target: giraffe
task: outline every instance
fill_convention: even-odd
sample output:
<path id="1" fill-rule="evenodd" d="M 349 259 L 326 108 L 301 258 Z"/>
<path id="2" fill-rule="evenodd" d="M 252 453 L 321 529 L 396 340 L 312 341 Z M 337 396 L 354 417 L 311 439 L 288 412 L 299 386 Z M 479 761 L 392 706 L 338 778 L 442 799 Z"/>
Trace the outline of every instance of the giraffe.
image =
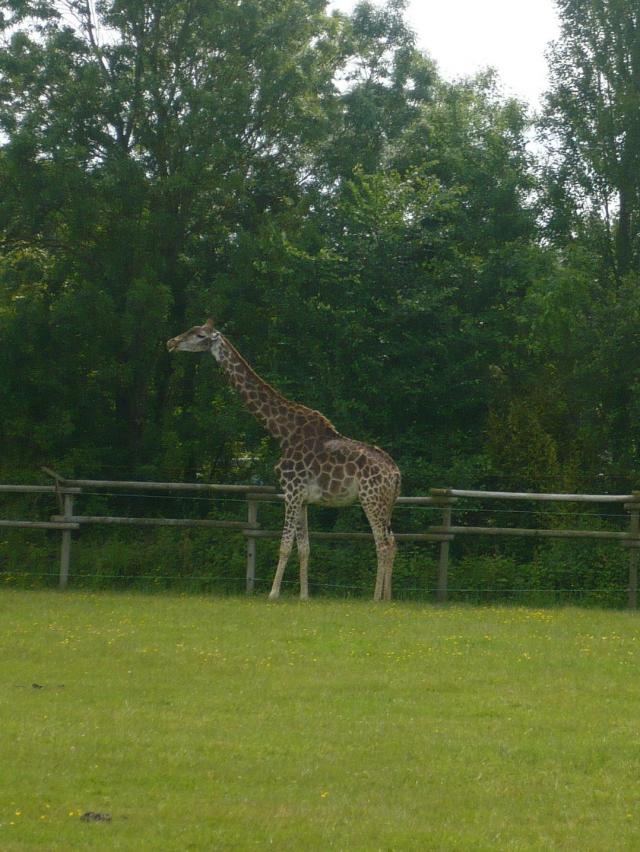
<path id="1" fill-rule="evenodd" d="M 309 542 L 306 505 L 345 506 L 359 499 L 372 530 L 377 554 L 377 572 L 373 600 L 390 600 L 392 574 L 396 545 L 390 523 L 392 511 L 400 490 L 400 471 L 389 455 L 378 447 L 353 440 L 340 434 L 324 415 L 301 404 L 289 400 L 263 380 L 209 319 L 204 325 L 194 327 L 167 341 L 168 351 L 211 352 L 250 412 L 280 444 L 282 455 L 275 468 L 284 492 L 285 516 L 277 566 L 269 598 L 278 599 L 285 569 L 295 540 L 297 544 L 300 568 L 300 599 L 308 599 L 308 580 Z"/>

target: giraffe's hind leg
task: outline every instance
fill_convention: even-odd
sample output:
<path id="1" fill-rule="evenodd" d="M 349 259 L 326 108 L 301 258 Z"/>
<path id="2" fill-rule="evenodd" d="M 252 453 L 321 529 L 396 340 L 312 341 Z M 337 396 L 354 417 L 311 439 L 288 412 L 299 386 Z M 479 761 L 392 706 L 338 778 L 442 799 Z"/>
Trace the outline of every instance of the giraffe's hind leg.
<path id="1" fill-rule="evenodd" d="M 383 558 L 384 566 L 383 570 L 381 595 L 380 599 L 387 601 L 391 600 L 392 596 L 392 580 L 393 568 L 397 547 L 394 535 L 389 526 L 386 531 L 386 540 L 383 549 Z"/>
<path id="2" fill-rule="evenodd" d="M 377 571 L 374 592 L 374 600 L 390 600 L 392 592 L 392 580 L 393 566 L 396 550 L 396 543 L 390 524 L 390 518 L 394 501 L 385 500 L 385 495 L 381 494 L 360 499 L 373 533 L 377 557 Z"/>
<path id="3" fill-rule="evenodd" d="M 302 505 L 299 511 L 296 524 L 296 539 L 298 551 L 300 568 L 300 600 L 307 600 L 309 596 L 308 587 L 308 566 L 310 549 L 308 532 L 307 505 Z"/>

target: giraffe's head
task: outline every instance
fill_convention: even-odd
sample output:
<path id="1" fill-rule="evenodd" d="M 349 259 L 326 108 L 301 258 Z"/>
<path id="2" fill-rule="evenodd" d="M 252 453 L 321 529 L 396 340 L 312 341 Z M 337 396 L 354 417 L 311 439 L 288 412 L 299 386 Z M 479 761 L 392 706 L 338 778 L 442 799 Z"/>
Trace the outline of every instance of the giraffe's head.
<path id="1" fill-rule="evenodd" d="M 214 324 L 212 319 L 208 319 L 204 325 L 200 326 L 196 326 L 177 336 L 168 340 L 166 345 L 170 352 L 177 351 L 199 352 L 211 350 L 213 345 L 219 337 L 219 332 L 215 329 Z"/>

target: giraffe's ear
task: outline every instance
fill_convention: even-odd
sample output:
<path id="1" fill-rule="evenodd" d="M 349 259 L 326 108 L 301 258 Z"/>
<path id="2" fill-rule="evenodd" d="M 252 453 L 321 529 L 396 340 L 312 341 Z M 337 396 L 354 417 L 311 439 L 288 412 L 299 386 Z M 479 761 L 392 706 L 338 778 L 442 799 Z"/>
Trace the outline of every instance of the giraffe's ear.
<path id="1" fill-rule="evenodd" d="M 214 322 L 212 318 L 209 318 L 206 322 L 204 326 L 204 328 L 208 330 L 209 331 L 213 331 L 214 327 Z"/>

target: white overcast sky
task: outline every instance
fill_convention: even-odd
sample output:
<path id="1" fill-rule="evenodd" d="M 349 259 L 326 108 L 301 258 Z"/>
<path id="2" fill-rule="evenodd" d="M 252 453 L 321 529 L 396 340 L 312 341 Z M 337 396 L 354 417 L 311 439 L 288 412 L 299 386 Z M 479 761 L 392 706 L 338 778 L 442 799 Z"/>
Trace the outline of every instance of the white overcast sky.
<path id="1" fill-rule="evenodd" d="M 559 26 L 553 0 L 535 0 L 531 3 L 520 0 L 411 0 L 406 16 L 411 28 L 417 33 L 418 46 L 435 60 L 442 76 L 448 80 L 471 75 L 490 66 L 497 69 L 504 91 L 526 101 L 535 108 L 539 105 L 540 97 L 547 87 L 546 46 L 558 36 Z M 355 0 L 332 0 L 329 7 L 348 13 L 355 5 Z"/>

